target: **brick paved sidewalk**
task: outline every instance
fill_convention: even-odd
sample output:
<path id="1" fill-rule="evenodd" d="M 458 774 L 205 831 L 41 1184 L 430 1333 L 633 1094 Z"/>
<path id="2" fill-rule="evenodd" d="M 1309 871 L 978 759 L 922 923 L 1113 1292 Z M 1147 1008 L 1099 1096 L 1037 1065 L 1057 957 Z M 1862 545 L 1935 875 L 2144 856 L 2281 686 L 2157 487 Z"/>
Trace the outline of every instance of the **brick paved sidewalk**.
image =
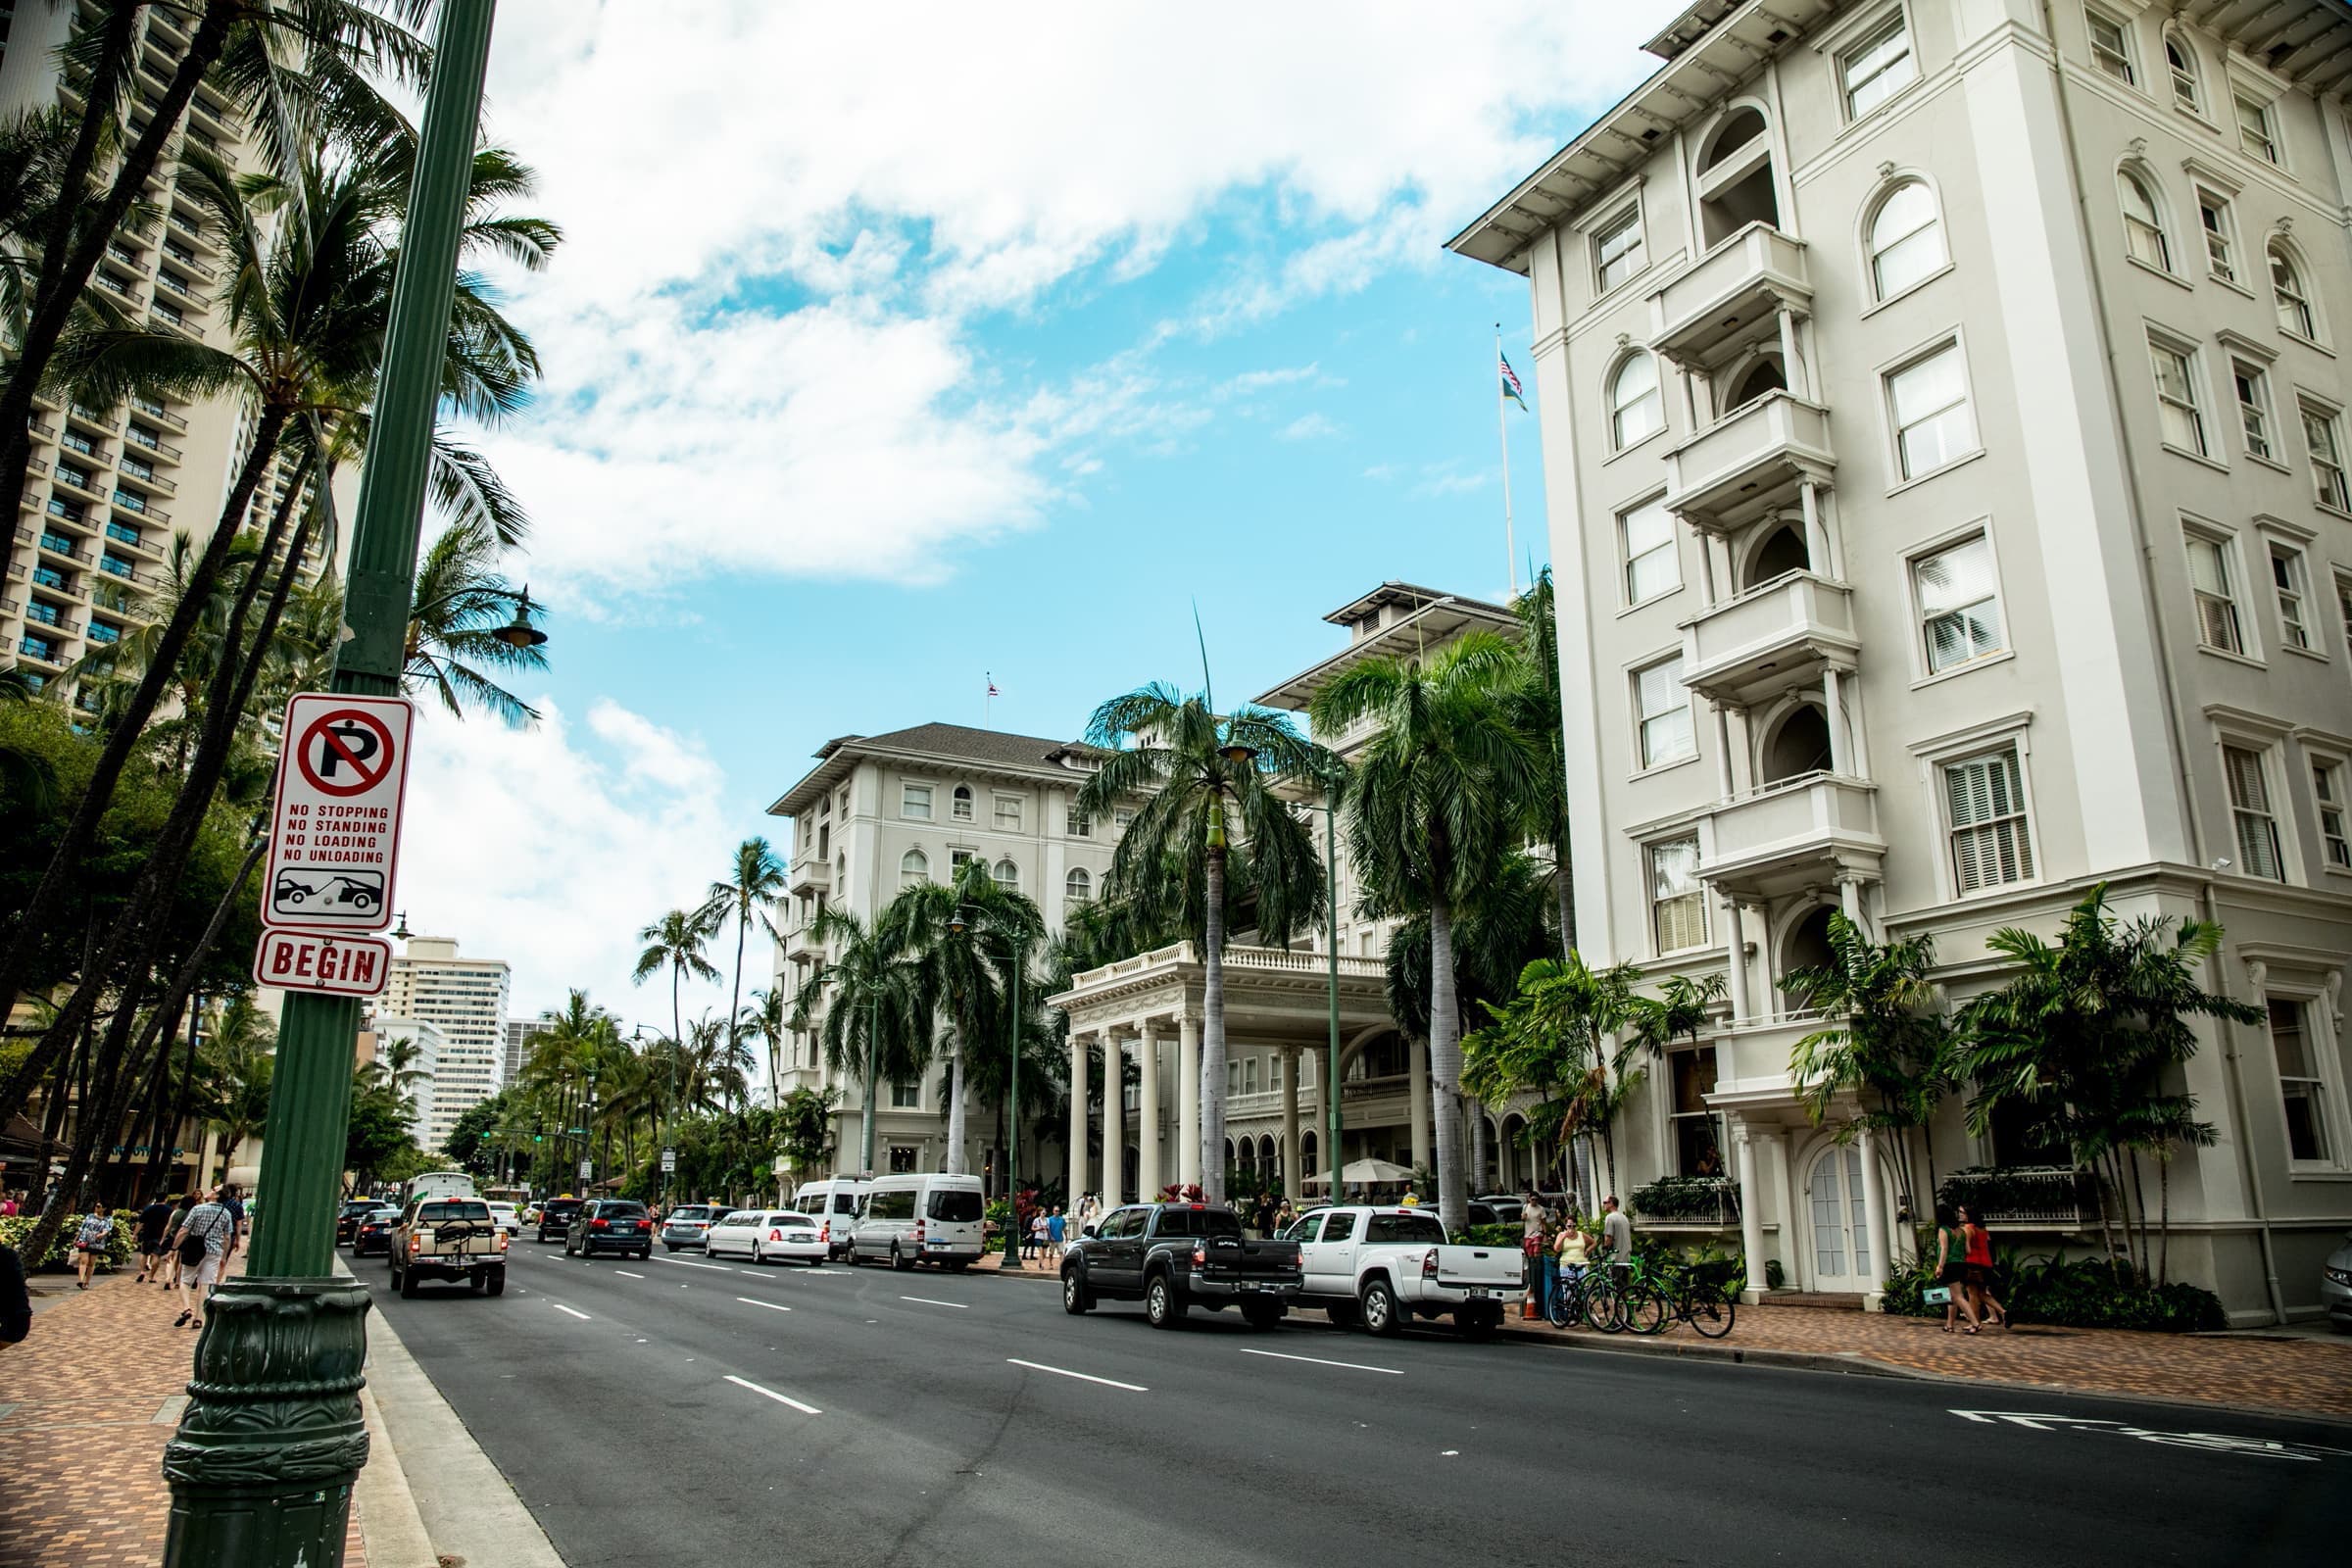
<path id="1" fill-rule="evenodd" d="M 160 1461 L 181 1409 L 198 1335 L 171 1325 L 178 1309 L 177 1292 L 136 1285 L 128 1268 L 97 1280 L 85 1294 L 69 1288 L 36 1310 L 28 1340 L 0 1353 L 0 1568 L 150 1568 L 162 1559 L 171 1503 Z M 345 1561 L 355 1568 L 366 1563 L 355 1508 Z M 52 1288 L 61 1276 L 39 1275 L 35 1287 Z"/>
<path id="2" fill-rule="evenodd" d="M 1988 1328 L 1974 1337 L 1940 1332 L 1940 1320 L 1795 1306 L 1740 1305 L 1731 1334 L 1720 1342 L 1703 1342 L 1686 1325 L 1675 1325 L 1647 1344 L 1683 1349 L 1696 1344 L 1731 1350 L 1760 1350 L 1855 1357 L 1912 1371 L 1984 1381 L 2352 1418 L 2352 1341 L 2248 1339 L 2029 1326 L 2009 1332 Z M 1507 1328 L 1566 1339 L 1627 1341 L 1584 1329 L 1564 1331 L 1512 1316 Z"/>

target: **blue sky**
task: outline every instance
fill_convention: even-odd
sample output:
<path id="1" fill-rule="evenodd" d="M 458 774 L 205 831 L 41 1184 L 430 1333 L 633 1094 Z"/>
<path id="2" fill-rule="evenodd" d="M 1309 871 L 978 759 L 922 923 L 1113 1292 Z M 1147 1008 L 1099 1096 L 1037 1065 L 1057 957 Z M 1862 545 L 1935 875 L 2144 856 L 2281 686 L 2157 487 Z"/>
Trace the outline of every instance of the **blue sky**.
<path id="1" fill-rule="evenodd" d="M 1339 646 L 1320 616 L 1387 577 L 1497 596 L 1506 577 L 1493 375 L 1494 326 L 1524 376 L 1529 310 L 1524 280 L 1441 252 L 1442 242 L 1638 78 L 1663 4 L 1484 6 L 1465 19 L 1421 8 L 1043 9 L 1016 39 L 975 12 L 914 12 L 889 34 L 849 8 L 509 0 L 491 73 L 491 132 L 543 172 L 537 207 L 571 236 L 550 272 L 503 280 L 549 365 L 540 407 L 483 442 L 539 519 L 528 554 L 512 565 L 551 607 L 545 723 L 525 734 L 435 719 L 422 728 L 400 899 L 415 926 L 514 963 L 517 1012 L 557 1004 L 566 984 L 651 1022 L 666 1003 L 626 983 L 634 930 L 703 892 L 738 838 L 782 827 L 760 814 L 829 736 L 939 720 L 977 724 L 992 672 L 998 728 L 1071 736 L 1100 699 L 1153 678 L 1198 685 L 1197 602 L 1221 699 L 1250 696 Z M 1509 411 L 1521 558 L 1545 554 L 1536 418 Z"/>

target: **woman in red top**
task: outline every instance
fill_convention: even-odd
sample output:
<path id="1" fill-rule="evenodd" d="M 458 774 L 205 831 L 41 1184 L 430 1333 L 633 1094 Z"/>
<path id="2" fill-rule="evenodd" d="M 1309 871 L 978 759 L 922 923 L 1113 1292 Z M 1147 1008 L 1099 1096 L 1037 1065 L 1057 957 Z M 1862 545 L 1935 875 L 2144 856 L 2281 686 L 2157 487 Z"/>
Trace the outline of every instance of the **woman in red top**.
<path id="1" fill-rule="evenodd" d="M 1988 1230 L 1983 1224 L 1979 1210 L 1973 1206 L 1963 1206 L 1960 1210 L 1966 1243 L 1965 1259 L 1968 1293 L 1973 1315 L 1980 1322 L 1984 1320 L 1988 1307 L 1994 1320 L 2006 1331 L 2010 1326 L 2003 1305 L 1991 1293 L 1993 1267 Z"/>

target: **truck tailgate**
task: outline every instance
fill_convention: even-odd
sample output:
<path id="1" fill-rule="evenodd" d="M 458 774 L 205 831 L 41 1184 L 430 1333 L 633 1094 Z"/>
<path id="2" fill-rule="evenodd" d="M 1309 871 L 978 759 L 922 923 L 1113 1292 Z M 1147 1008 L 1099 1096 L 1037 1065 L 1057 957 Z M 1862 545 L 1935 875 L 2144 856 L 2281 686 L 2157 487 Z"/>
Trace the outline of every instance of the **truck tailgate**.
<path id="1" fill-rule="evenodd" d="M 1518 1290 L 1525 1283 L 1525 1257 L 1514 1249 L 1450 1245 L 1435 1249 L 1437 1259 L 1436 1284 L 1448 1289 Z"/>
<path id="2" fill-rule="evenodd" d="M 1302 1272 L 1297 1243 L 1274 1241 L 1250 1241 L 1228 1237 L 1202 1238 L 1195 1244 L 1203 1260 L 1197 1266 L 1203 1279 L 1212 1281 L 1243 1280 L 1298 1281 Z"/>

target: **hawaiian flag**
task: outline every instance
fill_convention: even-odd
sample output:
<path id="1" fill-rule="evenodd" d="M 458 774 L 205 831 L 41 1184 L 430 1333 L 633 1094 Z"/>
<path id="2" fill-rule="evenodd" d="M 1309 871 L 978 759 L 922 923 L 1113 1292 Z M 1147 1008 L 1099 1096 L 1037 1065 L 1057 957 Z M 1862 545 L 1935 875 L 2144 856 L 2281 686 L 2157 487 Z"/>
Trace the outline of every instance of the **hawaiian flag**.
<path id="1" fill-rule="evenodd" d="M 1518 404 L 1525 412 L 1528 407 L 1524 400 L 1521 382 L 1507 363 L 1507 359 L 1498 353 L 1498 363 L 1502 394 Z"/>

